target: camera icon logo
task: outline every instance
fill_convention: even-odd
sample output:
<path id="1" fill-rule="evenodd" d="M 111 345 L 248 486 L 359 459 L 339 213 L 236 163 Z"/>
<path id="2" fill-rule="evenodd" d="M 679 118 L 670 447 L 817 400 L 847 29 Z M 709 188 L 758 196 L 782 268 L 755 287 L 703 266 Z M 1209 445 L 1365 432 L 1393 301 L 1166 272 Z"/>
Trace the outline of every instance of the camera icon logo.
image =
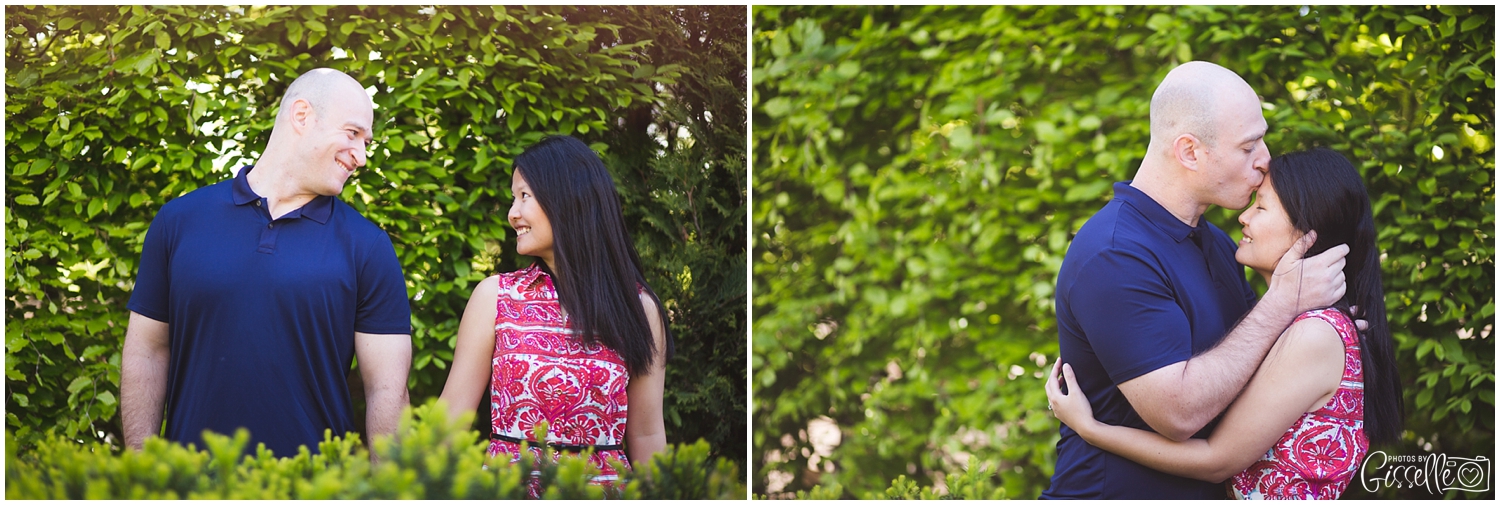
<path id="1" fill-rule="evenodd" d="M 1487 457 L 1480 456 L 1473 458 L 1446 458 L 1438 476 L 1443 485 L 1442 491 L 1455 490 L 1473 492 L 1486 492 L 1490 490 L 1491 481 L 1490 477 L 1492 469 L 1491 462 Z"/>

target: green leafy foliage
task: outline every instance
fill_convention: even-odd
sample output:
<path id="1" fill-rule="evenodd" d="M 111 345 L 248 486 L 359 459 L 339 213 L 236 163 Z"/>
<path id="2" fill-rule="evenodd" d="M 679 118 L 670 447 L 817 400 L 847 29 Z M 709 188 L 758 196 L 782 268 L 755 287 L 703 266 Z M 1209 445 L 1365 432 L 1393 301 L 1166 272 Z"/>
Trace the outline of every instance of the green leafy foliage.
<path id="1" fill-rule="evenodd" d="M 374 444 L 377 463 L 373 463 L 356 433 L 346 438 L 326 434 L 315 456 L 304 445 L 296 455 L 278 458 L 260 444 L 252 454 L 244 453 L 250 436 L 243 428 L 231 436 L 209 433 L 204 436 L 206 451 L 152 437 L 141 451 L 120 450 L 96 442 L 85 446 L 52 434 L 28 454 L 16 454 L 17 442 L 7 429 L 6 499 L 407 499 L 526 499 L 527 481 L 535 472 L 543 499 L 744 499 L 745 490 L 736 465 L 724 458 L 711 458 L 706 441 L 671 446 L 638 469 L 620 471 L 622 485 L 607 487 L 588 483 L 598 472 L 584 455 L 563 454 L 555 464 L 549 447 L 538 461 L 524 457 L 512 465 L 507 454 L 494 458 L 486 456 L 486 444 L 475 444 L 476 433 L 466 429 L 473 417 L 466 413 L 458 423 L 448 421 L 442 409 L 432 402 L 404 412 L 397 437 L 378 437 Z"/>
<path id="2" fill-rule="evenodd" d="M 1341 151 L 1360 168 L 1374 201 L 1387 298 L 1408 408 L 1405 438 L 1391 454 L 1487 455 L 1494 451 L 1494 7 L 1485 6 L 1267 7 L 1207 6 L 786 7 L 754 8 L 751 112 L 755 170 L 752 354 L 756 494 L 867 497 L 891 488 L 890 497 L 956 496 L 946 478 L 994 462 L 965 496 L 1033 498 L 1047 486 L 1054 465 L 1058 423 L 1046 412 L 1042 379 L 1057 352 L 1053 300 L 1056 275 L 1073 233 L 1111 197 L 1110 183 L 1131 178 L 1147 146 L 1150 95 L 1169 69 L 1188 59 L 1213 61 L 1241 73 L 1263 98 L 1272 154 L 1322 145 Z M 1235 235 L 1238 209 L 1211 209 L 1206 218 Z M 1382 490 L 1383 497 L 1424 497 L 1425 489 Z"/>
<path id="3" fill-rule="evenodd" d="M 664 412 L 670 442 L 707 439 L 716 455 L 744 460 L 746 347 L 745 324 L 745 9 L 733 7 L 552 7 L 292 6 L 270 7 L 178 6 L 7 6 L 6 27 L 6 423 L 22 445 L 42 440 L 46 433 L 119 443 L 119 361 L 130 293 L 145 232 L 162 203 L 222 179 L 255 160 L 269 136 L 277 102 L 294 76 L 323 65 L 347 72 L 372 91 L 377 125 L 367 167 L 352 176 L 341 197 L 390 234 L 406 276 L 413 312 L 411 396 L 417 401 L 438 395 L 446 378 L 460 316 L 474 284 L 490 275 L 523 267 L 534 260 L 516 254 L 504 216 L 510 204 L 510 159 L 547 134 L 574 134 L 601 152 L 621 190 L 634 239 L 678 341 L 678 354 L 669 364 Z M 355 393 L 357 418 L 363 414 L 362 397 Z"/>

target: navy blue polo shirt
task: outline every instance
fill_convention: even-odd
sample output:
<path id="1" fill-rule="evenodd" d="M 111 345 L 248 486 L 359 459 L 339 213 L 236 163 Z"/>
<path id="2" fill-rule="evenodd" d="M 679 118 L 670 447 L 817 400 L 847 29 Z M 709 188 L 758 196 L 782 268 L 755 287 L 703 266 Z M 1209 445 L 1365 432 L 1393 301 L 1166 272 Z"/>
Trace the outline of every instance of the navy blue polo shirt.
<path id="1" fill-rule="evenodd" d="M 229 435 L 242 426 L 251 432 L 250 451 L 260 442 L 279 456 L 293 456 L 302 444 L 316 454 L 326 428 L 338 436 L 355 429 L 347 379 L 354 355 L 354 333 L 410 334 L 410 310 L 401 268 L 388 235 L 338 198 L 321 196 L 273 221 L 264 198 L 254 193 L 245 178 L 253 167 L 246 167 L 233 179 L 202 188 L 164 204 L 146 234 L 137 279 L 128 309 L 169 325 L 170 345 L 165 422 L 167 439 L 205 448 L 200 435 L 205 429 Z"/>
<path id="2" fill-rule="evenodd" d="M 1073 367 L 1081 389 L 1087 394 L 1097 419 L 1107 424 L 1151 430 L 1116 385 L 1211 349 L 1255 303 L 1256 297 L 1234 255 L 1237 246 L 1225 233 L 1201 217 L 1197 226 L 1189 226 L 1127 181 L 1114 184 L 1114 198 L 1086 222 L 1073 239 L 1060 270 L 1055 297 L 1061 359 Z M 1225 499 L 1225 486 L 1159 472 L 1091 446 L 1064 424 L 1057 447 L 1056 471 L 1042 498 L 1135 499 Z M 1214 422 L 1194 436 L 1205 439 Z"/>

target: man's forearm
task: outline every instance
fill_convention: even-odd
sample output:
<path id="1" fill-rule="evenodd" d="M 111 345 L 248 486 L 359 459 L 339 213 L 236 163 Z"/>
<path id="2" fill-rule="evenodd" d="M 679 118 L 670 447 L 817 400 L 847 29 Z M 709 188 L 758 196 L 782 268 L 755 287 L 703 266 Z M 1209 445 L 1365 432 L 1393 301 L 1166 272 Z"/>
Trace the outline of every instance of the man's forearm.
<path id="1" fill-rule="evenodd" d="M 132 345 L 128 342 L 122 352 L 121 371 L 121 401 L 123 430 L 126 447 L 140 450 L 145 439 L 160 433 L 166 394 L 167 371 L 169 354 L 165 349 L 142 349 L 140 344 Z"/>
<path id="2" fill-rule="evenodd" d="M 409 404 L 407 389 L 403 386 L 396 386 L 370 391 L 367 395 L 366 432 L 371 442 L 378 436 L 395 434 L 398 428 L 400 416 L 403 408 Z"/>
<path id="3" fill-rule="evenodd" d="M 1172 438 L 1185 438 L 1200 430 L 1227 408 L 1245 386 L 1279 336 L 1296 316 L 1294 305 L 1268 293 L 1214 348 L 1187 361 L 1182 372 L 1180 414 L 1186 418 L 1177 428 L 1188 433 L 1180 437 L 1167 434 Z"/>

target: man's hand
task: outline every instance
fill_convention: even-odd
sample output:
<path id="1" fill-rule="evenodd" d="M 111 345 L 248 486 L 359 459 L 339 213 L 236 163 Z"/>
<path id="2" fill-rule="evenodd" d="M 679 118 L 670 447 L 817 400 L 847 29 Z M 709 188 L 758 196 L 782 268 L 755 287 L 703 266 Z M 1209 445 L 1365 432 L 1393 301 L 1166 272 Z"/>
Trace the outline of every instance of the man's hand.
<path id="1" fill-rule="evenodd" d="M 1349 307 L 1350 315 L 1355 318 L 1354 321 L 1358 332 L 1363 333 L 1369 330 L 1368 322 L 1363 318 L 1363 310 L 1357 305 L 1352 305 Z"/>
<path id="2" fill-rule="evenodd" d="M 1316 231 L 1310 231 L 1290 247 L 1279 261 L 1270 281 L 1267 293 L 1263 300 L 1270 300 L 1289 310 L 1288 318 L 1307 311 L 1332 305 L 1342 299 L 1347 287 L 1343 271 L 1349 247 L 1345 244 L 1337 245 L 1313 257 L 1303 257 L 1316 240 Z"/>

